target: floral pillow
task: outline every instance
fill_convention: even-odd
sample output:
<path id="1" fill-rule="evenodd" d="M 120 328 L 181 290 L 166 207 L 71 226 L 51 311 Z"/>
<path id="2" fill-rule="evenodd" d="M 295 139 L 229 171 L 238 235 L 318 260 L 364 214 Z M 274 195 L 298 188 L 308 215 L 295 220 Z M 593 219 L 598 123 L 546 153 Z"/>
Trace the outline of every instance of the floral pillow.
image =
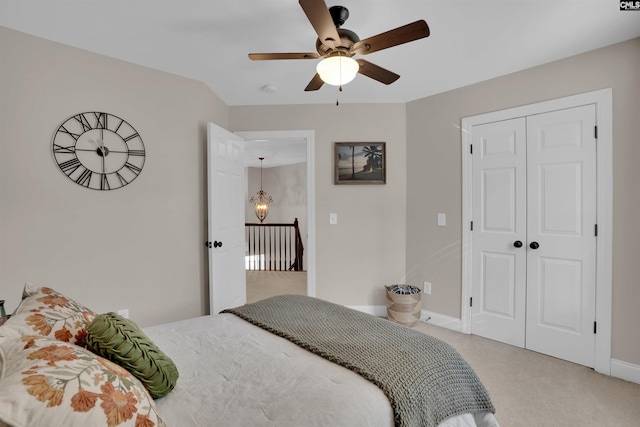
<path id="1" fill-rule="evenodd" d="M 155 404 L 142 384 L 128 372 L 117 365 L 78 346 L 38 336 L 0 337 L 0 423 L 18 427 L 37 426 L 54 426 L 77 427 L 96 426 L 119 427 L 167 427 L 157 413 Z"/>
<path id="2" fill-rule="evenodd" d="M 11 317 L 0 329 L 0 336 L 40 335 L 61 341 L 68 342 L 84 347 L 86 340 L 86 325 L 92 321 L 96 314 L 82 305 L 52 289 L 47 287 L 37 287 L 33 284 L 27 283 L 24 288 L 22 301 Z"/>

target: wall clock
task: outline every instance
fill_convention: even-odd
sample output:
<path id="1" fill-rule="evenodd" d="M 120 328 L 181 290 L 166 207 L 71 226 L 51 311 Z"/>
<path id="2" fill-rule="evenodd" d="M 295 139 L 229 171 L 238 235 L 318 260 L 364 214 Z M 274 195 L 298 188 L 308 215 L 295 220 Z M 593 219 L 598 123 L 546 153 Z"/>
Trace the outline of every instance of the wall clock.
<path id="1" fill-rule="evenodd" d="M 59 167 L 66 176 L 79 185 L 88 188 L 98 190 L 112 190 L 124 187 L 138 177 L 143 168 L 145 160 L 145 149 L 142 139 L 136 130 L 126 121 L 112 114 L 101 112 L 84 112 L 72 116 L 67 119 L 59 126 L 54 135 L 52 145 L 53 155 Z"/>

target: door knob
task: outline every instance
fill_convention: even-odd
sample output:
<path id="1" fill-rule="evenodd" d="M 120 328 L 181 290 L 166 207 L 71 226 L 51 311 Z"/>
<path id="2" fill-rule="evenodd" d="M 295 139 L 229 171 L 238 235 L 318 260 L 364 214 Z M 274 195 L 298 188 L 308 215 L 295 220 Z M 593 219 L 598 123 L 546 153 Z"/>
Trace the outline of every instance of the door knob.
<path id="1" fill-rule="evenodd" d="M 513 243 L 513 245 L 514 247 L 519 248 L 523 246 L 522 242 L 518 240 Z"/>
<path id="2" fill-rule="evenodd" d="M 534 250 L 539 248 L 539 246 L 538 242 L 534 242 L 536 241 L 532 242 L 531 242 L 529 246 L 530 246 L 531 249 L 535 249 Z"/>
<path id="3" fill-rule="evenodd" d="M 213 243 L 213 247 L 215 248 L 222 247 L 222 242 L 214 241 Z"/>

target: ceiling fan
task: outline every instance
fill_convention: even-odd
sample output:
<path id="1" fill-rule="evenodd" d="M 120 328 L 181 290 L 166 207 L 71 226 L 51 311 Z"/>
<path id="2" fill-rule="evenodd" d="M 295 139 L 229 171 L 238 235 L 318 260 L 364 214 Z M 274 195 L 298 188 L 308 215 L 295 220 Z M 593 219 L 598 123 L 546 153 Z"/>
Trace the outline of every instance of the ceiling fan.
<path id="1" fill-rule="evenodd" d="M 359 73 L 385 84 L 390 84 L 399 79 L 399 75 L 362 59 L 355 60 L 351 57 L 357 54 L 364 55 L 423 38 L 428 37 L 430 33 L 428 25 L 423 19 L 362 40 L 353 31 L 341 28 L 349 15 L 348 8 L 341 6 L 334 6 L 328 8 L 323 0 L 298 0 L 318 36 L 316 47 L 317 53 L 313 52 L 285 53 L 249 53 L 249 59 L 255 60 L 309 59 L 324 58 L 317 66 L 317 72 L 304 91 L 314 91 L 320 89 L 324 83 L 340 86 L 349 82 Z"/>

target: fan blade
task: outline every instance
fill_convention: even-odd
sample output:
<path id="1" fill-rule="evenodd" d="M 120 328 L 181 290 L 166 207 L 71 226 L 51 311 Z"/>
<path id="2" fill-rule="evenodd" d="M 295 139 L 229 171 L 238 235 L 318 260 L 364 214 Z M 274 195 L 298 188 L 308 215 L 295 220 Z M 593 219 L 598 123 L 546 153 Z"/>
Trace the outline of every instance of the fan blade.
<path id="1" fill-rule="evenodd" d="M 355 43 L 351 50 L 360 54 L 367 54 L 409 42 L 423 38 L 428 37 L 430 33 L 427 23 L 423 20 L 420 20 L 401 27 L 373 36 Z"/>
<path id="2" fill-rule="evenodd" d="M 324 81 L 320 78 L 319 74 L 316 73 L 312 80 L 310 82 L 305 89 L 305 91 L 314 91 L 320 89 L 324 83 Z"/>
<path id="3" fill-rule="evenodd" d="M 396 81 L 400 76 L 390 71 L 362 59 L 358 59 L 357 62 L 359 63 L 360 67 L 358 71 L 361 74 L 388 85 Z"/>
<path id="4" fill-rule="evenodd" d="M 319 57 L 319 55 L 315 53 L 308 52 L 306 53 L 303 52 L 299 53 L 251 53 L 248 55 L 251 60 L 270 60 L 303 59 L 314 59 Z"/>
<path id="5" fill-rule="evenodd" d="M 340 46 L 341 40 L 329 11 L 324 1 L 322 0 L 299 0 L 299 3 L 307 16 L 307 17 L 318 35 L 320 41 L 327 46 L 333 48 Z"/>

